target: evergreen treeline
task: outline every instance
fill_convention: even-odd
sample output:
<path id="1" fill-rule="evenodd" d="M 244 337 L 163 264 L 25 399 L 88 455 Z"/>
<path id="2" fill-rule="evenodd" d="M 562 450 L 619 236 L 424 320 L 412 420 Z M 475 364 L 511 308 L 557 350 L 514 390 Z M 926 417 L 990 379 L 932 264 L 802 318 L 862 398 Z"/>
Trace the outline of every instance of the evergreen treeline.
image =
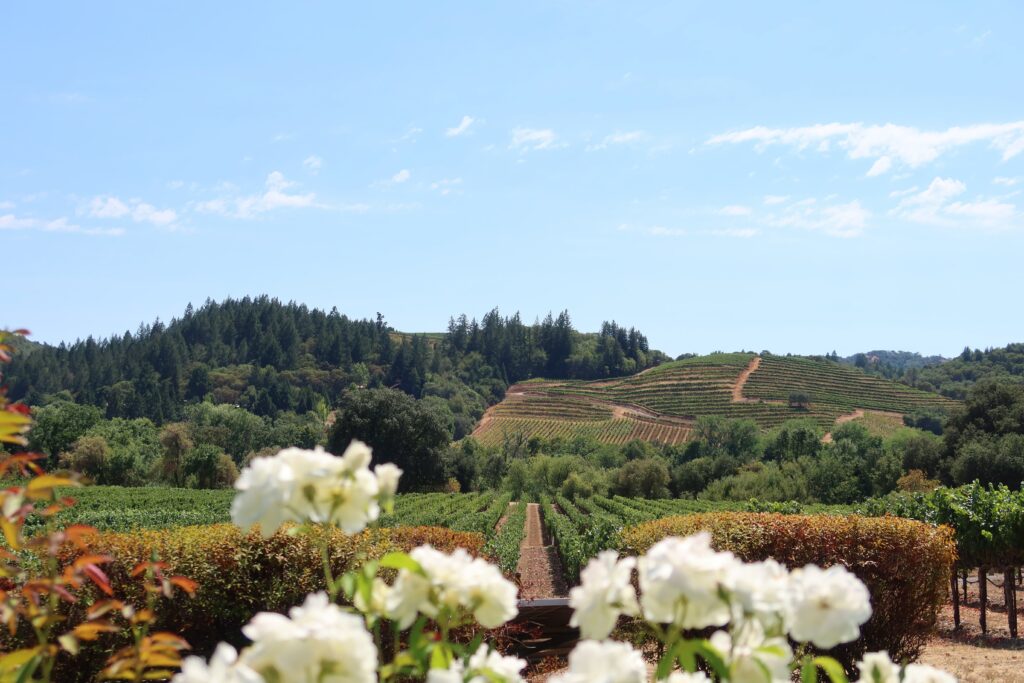
<path id="1" fill-rule="evenodd" d="M 327 312 L 266 297 L 207 301 L 199 310 L 189 305 L 181 319 L 140 326 L 136 332 L 99 340 L 90 337 L 70 344 L 29 346 L 12 363 L 8 376 L 13 399 L 40 406 L 57 398 L 99 407 L 106 418 L 147 418 L 158 424 L 183 419 L 186 405 L 204 401 L 237 406 L 261 416 L 274 417 L 281 411 L 303 413 L 335 405 L 350 387 L 396 387 L 417 398 L 432 396 L 448 404 L 455 420 L 456 437 L 476 420 L 486 406 L 501 399 L 508 384 L 535 376 L 558 378 L 598 378 L 632 373 L 667 359 L 662 353 L 650 351 L 646 338 L 637 331 L 606 322 L 599 334 L 583 335 L 573 328 L 567 311 L 527 326 L 518 315 L 503 318 L 495 308 L 479 321 L 462 316 L 450 320 L 447 333 L 440 335 L 402 334 L 389 327 L 379 313 L 375 320 L 353 320 L 333 309 Z"/>

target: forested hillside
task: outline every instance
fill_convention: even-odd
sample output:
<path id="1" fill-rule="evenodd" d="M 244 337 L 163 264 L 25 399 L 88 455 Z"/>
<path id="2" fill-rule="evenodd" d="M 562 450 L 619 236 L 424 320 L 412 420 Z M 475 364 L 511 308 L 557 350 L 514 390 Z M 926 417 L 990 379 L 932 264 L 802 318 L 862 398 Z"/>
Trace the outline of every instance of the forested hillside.
<path id="1" fill-rule="evenodd" d="M 12 398 L 39 406 L 60 398 L 98 407 L 106 418 L 147 418 L 158 424 L 182 419 L 187 405 L 204 401 L 240 407 L 259 416 L 275 417 L 282 412 L 306 413 L 319 407 L 333 407 L 349 387 L 394 387 L 418 398 L 437 396 L 449 405 L 459 432 L 471 426 L 487 406 L 501 399 L 508 384 L 537 376 L 564 378 L 602 378 L 633 373 L 663 360 L 665 355 L 651 351 L 642 333 L 605 322 L 599 334 L 583 335 L 573 328 L 568 312 L 525 325 L 518 315 L 503 317 L 494 309 L 479 322 L 464 315 L 451 319 L 444 335 L 402 334 L 391 328 L 379 313 L 376 320 L 354 320 L 334 310 L 326 312 L 265 297 L 207 301 L 199 310 L 189 305 L 181 319 L 140 326 L 136 332 L 99 340 L 91 338 L 57 346 L 25 345 L 9 371 Z"/>
<path id="2" fill-rule="evenodd" d="M 965 347 L 961 354 L 951 360 L 935 356 L 924 357 L 919 354 L 906 352 L 872 351 L 836 360 L 857 367 L 869 374 L 892 379 L 925 391 L 933 391 L 958 400 L 964 400 L 973 386 L 981 380 L 1006 381 L 1024 383 L 1024 343 L 1014 343 L 1004 347 L 982 350 Z"/>

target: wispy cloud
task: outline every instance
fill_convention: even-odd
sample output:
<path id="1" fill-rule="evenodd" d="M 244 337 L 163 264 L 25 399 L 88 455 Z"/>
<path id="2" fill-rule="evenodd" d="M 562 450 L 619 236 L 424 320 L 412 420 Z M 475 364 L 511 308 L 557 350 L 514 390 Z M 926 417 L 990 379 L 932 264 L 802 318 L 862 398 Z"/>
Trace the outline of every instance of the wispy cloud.
<path id="1" fill-rule="evenodd" d="M 462 177 L 457 177 L 455 178 L 444 178 L 431 184 L 431 189 L 438 192 L 442 195 L 447 195 L 456 192 L 462 183 Z"/>
<path id="2" fill-rule="evenodd" d="M 113 219 L 118 219 L 128 216 L 136 222 L 147 222 L 154 225 L 166 227 L 174 223 L 177 219 L 177 212 L 172 209 L 159 209 L 151 204 L 142 201 L 138 199 L 131 199 L 126 202 L 115 196 L 96 196 L 89 203 L 87 212 L 89 216 L 96 218 Z"/>
<path id="3" fill-rule="evenodd" d="M 403 183 L 407 181 L 411 178 L 411 172 L 407 169 L 402 169 L 397 172 L 391 177 L 391 182 L 395 184 L 399 184 Z"/>
<path id="4" fill-rule="evenodd" d="M 271 139 L 271 143 L 279 143 L 291 140 L 294 136 L 294 134 L 290 132 L 282 132 L 274 135 Z"/>
<path id="5" fill-rule="evenodd" d="M 723 237 L 747 239 L 759 235 L 761 231 L 757 228 L 733 228 L 693 229 L 670 227 L 659 225 L 643 226 L 625 223 L 617 227 L 617 231 L 637 233 L 654 237 L 669 237 L 704 236 Z"/>
<path id="6" fill-rule="evenodd" d="M 740 205 L 730 205 L 719 209 L 718 213 L 725 216 L 739 217 L 740 216 L 750 216 L 753 210 L 749 207 Z"/>
<path id="7" fill-rule="evenodd" d="M 763 203 L 769 206 L 782 204 L 789 200 L 789 195 L 765 195 L 763 199 Z"/>
<path id="8" fill-rule="evenodd" d="M 598 143 L 586 146 L 586 151 L 596 151 L 605 149 L 611 146 L 631 144 L 641 142 L 647 139 L 648 135 L 643 131 L 639 130 L 624 132 L 617 132 L 605 137 Z"/>
<path id="9" fill-rule="evenodd" d="M 261 193 L 239 196 L 216 198 L 194 204 L 197 212 L 216 214 L 239 219 L 251 219 L 273 210 L 284 208 L 328 208 L 316 203 L 316 195 L 312 193 L 299 194 L 287 192 L 289 188 L 293 187 L 297 184 L 287 180 L 282 173 L 275 171 L 269 174 L 265 182 L 265 190 Z"/>
<path id="10" fill-rule="evenodd" d="M 316 175 L 323 166 L 323 159 L 316 155 L 311 155 L 302 161 L 303 165 L 311 174 Z"/>
<path id="11" fill-rule="evenodd" d="M 565 145 L 558 141 L 558 137 L 554 131 L 550 129 L 535 129 L 531 128 L 517 127 L 511 131 L 511 141 L 508 149 L 518 150 L 521 151 L 553 149 Z"/>
<path id="12" fill-rule="evenodd" d="M 997 198 L 978 197 L 971 201 L 957 199 L 967 191 L 966 184 L 956 179 L 935 177 L 925 190 L 907 194 L 890 214 L 904 220 L 922 224 L 949 227 L 977 227 L 987 229 L 1001 229 L 1014 227 L 1019 217 L 1016 205 Z"/>
<path id="13" fill-rule="evenodd" d="M 422 127 L 412 126 L 403 135 L 389 141 L 392 144 L 396 144 L 406 142 L 415 142 L 415 140 L 423 131 Z"/>
<path id="14" fill-rule="evenodd" d="M 15 203 L 11 201 L 0 201 L 0 210 L 7 210 L 15 208 Z"/>
<path id="15" fill-rule="evenodd" d="M 29 230 L 56 233 L 72 233 L 93 236 L 122 236 L 125 232 L 123 228 L 117 228 L 84 227 L 78 224 L 72 223 L 65 217 L 49 220 L 44 220 L 32 218 L 19 218 L 12 214 L 0 215 L 0 230 Z"/>
<path id="16" fill-rule="evenodd" d="M 874 160 L 866 175 L 875 176 L 887 173 L 897 165 L 916 168 L 932 162 L 953 149 L 975 143 L 987 143 L 989 147 L 1000 152 L 1004 162 L 1024 152 L 1024 120 L 1000 124 L 985 123 L 932 131 L 892 124 L 868 125 L 861 123 L 832 123 L 790 128 L 770 128 L 761 126 L 716 135 L 707 140 L 706 144 L 711 145 L 752 143 L 759 151 L 773 145 L 789 146 L 801 151 L 809 149 L 823 153 L 829 152 L 833 147 L 843 150 L 850 159 Z"/>
<path id="17" fill-rule="evenodd" d="M 771 226 L 796 228 L 821 232 L 832 237 L 849 238 L 862 236 L 873 214 L 857 200 L 836 204 L 828 204 L 811 198 L 792 203 L 782 208 L 781 212 L 767 217 L 764 222 Z"/>
<path id="18" fill-rule="evenodd" d="M 1023 180 L 1019 177 L 1001 177 L 995 177 L 992 181 L 993 184 L 1008 187 L 1012 187 L 1018 184 Z"/>
<path id="19" fill-rule="evenodd" d="M 458 125 L 454 127 L 445 129 L 445 137 L 458 137 L 468 132 L 476 120 L 473 116 L 464 115 Z"/>

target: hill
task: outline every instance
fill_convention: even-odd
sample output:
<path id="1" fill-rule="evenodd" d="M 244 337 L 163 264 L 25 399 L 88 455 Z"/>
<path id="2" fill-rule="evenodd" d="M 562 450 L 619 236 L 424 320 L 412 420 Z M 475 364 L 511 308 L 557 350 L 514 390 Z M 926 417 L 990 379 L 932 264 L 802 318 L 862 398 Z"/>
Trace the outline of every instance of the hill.
<path id="1" fill-rule="evenodd" d="M 703 416 L 752 419 L 764 430 L 795 418 L 809 418 L 828 430 L 839 420 L 857 419 L 865 414 L 895 418 L 919 409 L 947 409 L 956 404 L 950 399 L 865 374 L 856 369 L 830 361 L 799 357 L 736 353 L 701 356 L 668 363 L 628 377 L 599 381 L 535 380 L 511 386 L 504 401 L 489 409 L 472 434 L 485 444 L 499 443 L 506 435 L 516 432 L 545 438 L 586 434 L 608 443 L 624 443 L 635 438 L 678 444 L 689 439 L 695 420 Z M 790 402 L 799 394 L 803 400 Z"/>

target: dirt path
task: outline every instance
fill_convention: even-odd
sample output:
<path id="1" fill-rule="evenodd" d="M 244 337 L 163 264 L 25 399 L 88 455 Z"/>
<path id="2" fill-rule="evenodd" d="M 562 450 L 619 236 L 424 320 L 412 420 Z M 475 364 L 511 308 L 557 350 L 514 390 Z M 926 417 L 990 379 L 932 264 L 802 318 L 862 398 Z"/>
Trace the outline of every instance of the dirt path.
<path id="1" fill-rule="evenodd" d="M 861 409 L 855 409 L 853 412 L 839 416 L 835 421 L 834 426 L 836 426 L 859 419 L 862 419 L 865 415 L 865 411 Z M 827 432 L 821 439 L 822 443 L 831 443 L 833 439 L 831 432 Z"/>
<path id="2" fill-rule="evenodd" d="M 747 367 L 741 372 L 734 385 L 732 391 L 732 402 L 756 402 L 756 399 L 746 399 L 743 395 L 743 388 L 752 373 L 757 370 L 761 362 L 761 356 L 755 356 Z"/>
<path id="3" fill-rule="evenodd" d="M 529 600 L 543 598 L 566 597 L 569 593 L 555 546 L 541 521 L 539 503 L 529 503 L 527 508 L 526 525 L 526 535 L 521 546 L 520 560 L 517 569 L 521 582 L 520 598 Z"/>

